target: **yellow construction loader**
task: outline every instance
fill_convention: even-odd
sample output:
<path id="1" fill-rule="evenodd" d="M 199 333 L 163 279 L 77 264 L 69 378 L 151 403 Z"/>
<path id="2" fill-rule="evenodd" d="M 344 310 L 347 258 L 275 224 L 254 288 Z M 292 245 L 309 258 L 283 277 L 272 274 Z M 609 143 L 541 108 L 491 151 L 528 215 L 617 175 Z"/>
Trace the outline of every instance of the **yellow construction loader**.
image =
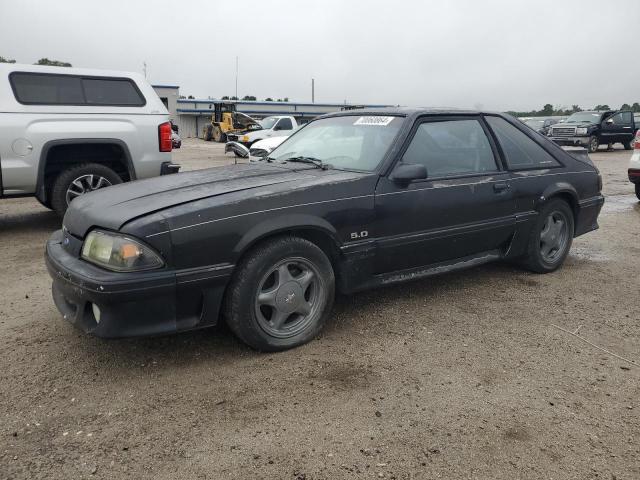
<path id="1" fill-rule="evenodd" d="M 227 142 L 227 135 L 248 130 L 259 129 L 261 128 L 260 124 L 255 120 L 247 115 L 236 111 L 236 104 L 233 102 L 214 102 L 214 111 L 210 124 L 204 127 L 204 139 L 208 141 L 212 140 L 216 142 Z"/>

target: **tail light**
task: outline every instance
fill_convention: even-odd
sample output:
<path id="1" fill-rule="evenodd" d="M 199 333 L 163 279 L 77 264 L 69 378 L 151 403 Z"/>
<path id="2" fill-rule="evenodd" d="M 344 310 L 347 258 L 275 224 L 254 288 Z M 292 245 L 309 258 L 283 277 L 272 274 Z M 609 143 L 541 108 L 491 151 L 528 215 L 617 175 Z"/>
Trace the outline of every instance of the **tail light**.
<path id="1" fill-rule="evenodd" d="M 158 125 L 159 149 L 160 152 L 172 152 L 172 138 L 171 140 L 172 131 L 170 122 L 166 122 Z"/>

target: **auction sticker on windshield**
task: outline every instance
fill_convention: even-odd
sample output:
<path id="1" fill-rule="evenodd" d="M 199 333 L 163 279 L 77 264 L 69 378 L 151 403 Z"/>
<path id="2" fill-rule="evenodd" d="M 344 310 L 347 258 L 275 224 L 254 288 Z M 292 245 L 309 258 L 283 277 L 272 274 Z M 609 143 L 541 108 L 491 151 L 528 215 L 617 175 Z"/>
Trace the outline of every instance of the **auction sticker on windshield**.
<path id="1" fill-rule="evenodd" d="M 387 126 L 395 118 L 390 116 L 364 116 L 358 118 L 354 123 L 354 125 L 365 125 L 382 126 Z"/>

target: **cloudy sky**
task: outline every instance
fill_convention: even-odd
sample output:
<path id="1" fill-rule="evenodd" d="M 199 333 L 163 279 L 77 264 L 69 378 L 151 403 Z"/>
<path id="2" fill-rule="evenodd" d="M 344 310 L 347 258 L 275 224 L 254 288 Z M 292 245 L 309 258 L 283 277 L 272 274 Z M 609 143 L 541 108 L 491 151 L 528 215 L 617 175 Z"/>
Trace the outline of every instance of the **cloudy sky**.
<path id="1" fill-rule="evenodd" d="M 0 55 L 30 64 L 42 57 L 67 61 L 75 66 L 141 71 L 146 61 L 150 83 L 180 84 L 182 94 L 203 97 L 235 94 L 235 56 L 239 56 L 239 96 L 286 97 L 298 101 L 311 100 L 311 78 L 316 78 L 316 101 L 463 107 L 509 110 L 540 109 L 544 103 L 567 107 L 577 103 L 584 108 L 605 103 L 617 108 L 623 103 L 640 102 L 640 45 L 638 0 L 446 0 L 383 0 L 243 0 L 239 2 L 207 0 L 141 1 L 125 0 L 0 0 Z"/>

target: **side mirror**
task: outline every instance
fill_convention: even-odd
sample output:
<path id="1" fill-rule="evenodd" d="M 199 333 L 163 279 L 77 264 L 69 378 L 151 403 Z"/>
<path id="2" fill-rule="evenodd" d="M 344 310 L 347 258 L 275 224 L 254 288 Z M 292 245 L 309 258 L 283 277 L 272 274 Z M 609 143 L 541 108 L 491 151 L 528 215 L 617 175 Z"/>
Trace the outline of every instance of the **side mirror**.
<path id="1" fill-rule="evenodd" d="M 227 142 L 225 146 L 225 153 L 231 152 L 235 153 L 238 157 L 243 158 L 248 158 L 250 153 L 249 149 L 243 145 L 237 142 Z"/>
<path id="2" fill-rule="evenodd" d="M 276 125 L 273 130 L 276 131 L 282 130 L 283 129 L 280 125 Z"/>
<path id="3" fill-rule="evenodd" d="M 614 123 L 613 118 L 609 118 L 604 122 L 609 125 L 610 125 Z"/>
<path id="4" fill-rule="evenodd" d="M 426 179 L 427 177 L 427 170 L 425 166 L 421 164 L 412 164 L 398 163 L 390 176 L 391 180 L 398 184 L 405 185 L 409 183 L 413 180 Z"/>

